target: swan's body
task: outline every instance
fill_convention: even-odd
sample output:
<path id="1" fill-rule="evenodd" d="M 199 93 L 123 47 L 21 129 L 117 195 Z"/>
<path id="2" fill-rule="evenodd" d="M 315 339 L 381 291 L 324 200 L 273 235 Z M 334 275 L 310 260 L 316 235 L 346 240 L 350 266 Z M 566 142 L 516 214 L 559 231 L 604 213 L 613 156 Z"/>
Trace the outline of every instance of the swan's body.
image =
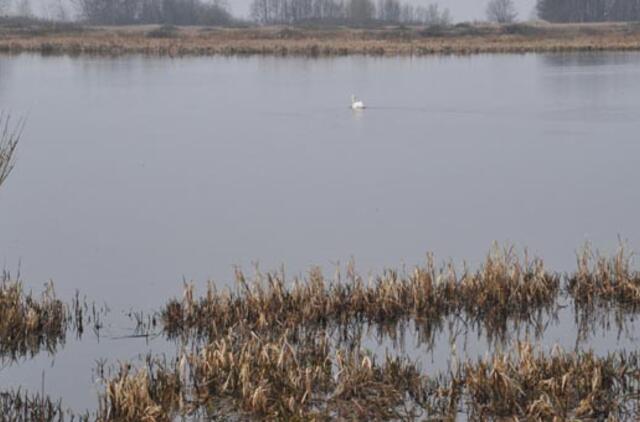
<path id="1" fill-rule="evenodd" d="M 365 108 L 365 106 L 363 102 L 355 97 L 355 95 L 352 95 L 351 100 L 351 108 L 354 110 L 360 110 Z"/>

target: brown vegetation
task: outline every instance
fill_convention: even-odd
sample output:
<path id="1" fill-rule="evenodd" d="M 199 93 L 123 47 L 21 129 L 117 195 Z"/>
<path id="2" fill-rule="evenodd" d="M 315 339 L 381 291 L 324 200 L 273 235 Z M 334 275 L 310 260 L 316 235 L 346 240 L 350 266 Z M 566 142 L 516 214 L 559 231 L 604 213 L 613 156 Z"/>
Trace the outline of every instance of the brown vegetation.
<path id="1" fill-rule="evenodd" d="M 80 300 L 78 294 L 69 305 L 57 298 L 52 281 L 45 283 L 43 291 L 39 297 L 25 291 L 23 284 L 20 280 L 14 280 L 7 272 L 0 273 L 0 361 L 5 360 L 13 361 L 26 356 L 33 356 L 44 350 L 53 354 L 57 349 L 65 344 L 69 329 L 78 337 L 82 336 L 85 324 L 90 324 L 97 336 L 101 328 L 105 310 Z"/>
<path id="2" fill-rule="evenodd" d="M 495 246 L 479 270 L 473 273 L 466 269 L 458 276 L 452 262 L 437 269 L 433 256 L 429 255 L 425 266 L 416 268 L 409 274 L 401 275 L 395 271 L 388 271 L 368 284 L 349 266 L 345 283 L 339 275 L 335 281 L 326 280 L 319 269 L 311 270 L 306 281 L 295 279 L 290 289 L 286 286 L 284 274 L 272 273 L 263 276 L 259 274 L 252 283 L 248 283 L 243 273 L 236 272 L 239 291 L 219 293 L 211 283 L 206 295 L 198 299 L 194 298 L 192 286 L 186 286 L 183 300 L 171 300 L 160 313 L 168 336 L 175 336 L 190 332 L 213 339 L 233 328 L 243 324 L 258 332 L 287 329 L 341 327 L 348 327 L 352 322 L 395 326 L 398 322 L 413 320 L 423 325 L 432 326 L 439 323 L 447 316 L 464 314 L 470 322 L 483 324 L 489 333 L 505 333 L 510 320 L 529 320 L 538 312 L 552 309 L 559 291 L 560 277 L 546 271 L 540 259 L 519 258 L 512 248 L 504 249 Z"/>
<path id="3" fill-rule="evenodd" d="M 620 353 L 600 358 L 590 352 L 572 353 L 556 350 L 549 354 L 535 353 L 531 344 L 522 342 L 510 353 L 499 353 L 476 362 L 466 361 L 445 375 L 429 376 L 408 360 L 386 357 L 382 362 L 358 348 L 333 350 L 324 336 L 309 336 L 304 341 L 292 342 L 285 337 L 268 341 L 254 334 L 242 335 L 231 334 L 183 358 L 173 366 L 149 366 L 132 375 L 126 370 L 108 382 L 99 413 L 100 421 L 169 420 L 180 414 L 200 414 L 278 419 L 315 420 L 345 419 L 404 420 L 427 416 L 433 419 L 454 420 L 458 413 L 466 414 L 471 420 L 518 418 L 530 420 L 564 420 L 575 418 L 602 420 L 630 419 L 639 416 L 640 362 L 636 353 Z"/>
<path id="4" fill-rule="evenodd" d="M 5 273 L 0 281 L 0 357 L 13 359 L 26 355 L 34 355 L 43 348 L 52 353 L 65 339 L 68 320 L 68 314 L 66 306 L 61 301 L 57 299 L 51 283 L 45 284 L 45 289 L 40 298 L 36 298 L 24 292 L 22 283 L 18 281 L 11 281 L 9 276 Z"/>
<path id="5" fill-rule="evenodd" d="M 640 272 L 632 270 L 631 265 L 632 254 L 626 252 L 625 245 L 621 243 L 616 254 L 610 258 L 603 256 L 599 253 L 594 253 L 587 244 L 578 256 L 578 271 L 568 279 L 568 290 L 576 302 L 580 306 L 608 305 L 612 304 L 626 310 L 636 311 L 640 306 Z"/>
<path id="6" fill-rule="evenodd" d="M 374 55 L 404 55 L 504 53 L 613 50 L 640 50 L 640 26 L 633 23 L 585 24 L 554 24 L 532 23 L 500 25 L 478 24 L 461 24 L 453 26 L 409 27 L 387 27 L 366 29 L 293 27 L 229 28 L 183 27 L 168 30 L 153 26 L 113 27 L 87 27 L 81 30 L 75 27 L 46 28 L 42 30 L 31 27 L 27 30 L 0 25 L 0 51 L 15 53 L 27 51 L 49 54 L 113 54 L 136 53 L 159 55 L 285 55 L 330 56 L 355 54 Z"/>
<path id="7" fill-rule="evenodd" d="M 469 397 L 469 414 L 473 420 L 484 420 L 488 418 L 512 417 L 528 420 L 567 420 L 575 418 L 594 420 L 606 420 L 633 419 L 639 416 L 638 410 L 640 387 L 640 356 L 636 353 L 618 353 L 604 357 L 597 357 L 592 352 L 578 353 L 568 353 L 558 350 L 550 354 L 535 353 L 530 343 L 520 343 L 515 354 L 498 353 L 477 363 L 465 363 L 463 371 L 463 384 Z"/>

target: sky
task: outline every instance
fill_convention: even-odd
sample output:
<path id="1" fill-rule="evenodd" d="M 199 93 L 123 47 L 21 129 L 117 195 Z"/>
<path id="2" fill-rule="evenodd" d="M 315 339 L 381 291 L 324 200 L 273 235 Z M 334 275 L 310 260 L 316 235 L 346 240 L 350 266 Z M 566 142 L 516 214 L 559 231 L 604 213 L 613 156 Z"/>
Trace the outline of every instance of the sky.
<path id="1" fill-rule="evenodd" d="M 427 5 L 431 3 L 438 3 L 441 7 L 445 7 L 449 8 L 455 22 L 481 20 L 485 19 L 485 11 L 487 0 L 407 0 L 414 5 Z M 535 5 L 535 0 L 514 0 L 517 8 L 519 20 L 528 20 Z M 231 8 L 233 13 L 239 16 L 247 16 L 251 0 L 227 0 Z"/>

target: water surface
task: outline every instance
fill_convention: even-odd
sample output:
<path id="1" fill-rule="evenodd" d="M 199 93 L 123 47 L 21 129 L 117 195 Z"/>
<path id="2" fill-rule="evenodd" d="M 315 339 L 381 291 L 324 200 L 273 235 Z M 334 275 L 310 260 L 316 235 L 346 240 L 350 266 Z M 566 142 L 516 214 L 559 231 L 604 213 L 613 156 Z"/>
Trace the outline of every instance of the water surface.
<path id="1" fill-rule="evenodd" d="M 587 240 L 610 252 L 621 235 L 638 249 L 640 126 L 640 53 L 600 53 L 559 55 L 492 55 L 465 57 L 303 59 L 299 58 L 74 58 L 25 55 L 0 57 L 0 108 L 29 116 L 14 173 L 0 192 L 0 260 L 9 271 L 20 267 L 24 281 L 38 291 L 45 280 L 54 279 L 59 297 L 70 298 L 76 288 L 92 300 L 110 305 L 113 319 L 102 340 L 70 341 L 66 349 L 52 357 L 44 355 L 0 371 L 1 386 L 24 385 L 38 392 L 46 369 L 46 388 L 77 408 L 92 406 L 91 370 L 97 358 L 129 359 L 149 350 L 174 350 L 163 343 L 112 339 L 130 328 L 122 314 L 130 309 L 157 309 L 170 297 L 181 293 L 182 279 L 230 285 L 235 264 L 249 270 L 255 261 L 266 271 L 284 264 L 289 274 L 301 274 L 314 264 L 330 270 L 353 256 L 361 273 L 423 262 L 426 251 L 434 251 L 439 259 L 454 258 L 478 264 L 494 240 L 528 247 L 555 270 L 567 271 L 575 268 L 575 250 Z M 351 93 L 360 96 L 370 108 L 356 113 L 348 108 Z M 572 321 L 552 338 L 574 341 Z"/>

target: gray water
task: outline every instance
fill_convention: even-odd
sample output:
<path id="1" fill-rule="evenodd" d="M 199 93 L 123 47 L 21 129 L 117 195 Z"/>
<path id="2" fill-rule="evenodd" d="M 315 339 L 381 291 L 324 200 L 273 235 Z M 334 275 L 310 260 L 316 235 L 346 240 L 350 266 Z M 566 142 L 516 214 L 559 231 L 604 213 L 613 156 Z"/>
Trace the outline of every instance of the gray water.
<path id="1" fill-rule="evenodd" d="M 67 347 L 53 356 L 42 355 L 0 370 L 0 387 L 23 385 L 39 392 L 45 370 L 45 387 L 78 410 L 93 404 L 91 368 L 97 358 L 129 359 L 147 351 L 173 350 L 159 340 L 114 340 L 130 328 L 122 314 L 132 308 L 154 310 L 181 291 L 183 278 L 203 285 L 209 278 L 221 286 L 231 285 L 234 265 L 250 270 L 256 261 L 264 271 L 284 265 L 289 274 L 300 274 L 317 264 L 329 271 L 353 257 L 361 273 L 378 272 L 381 268 L 419 265 L 430 250 L 440 259 L 466 259 L 475 267 L 494 241 L 510 242 L 544 258 L 549 268 L 563 272 L 575 268 L 575 250 L 588 240 L 606 252 L 612 251 L 621 235 L 638 251 L 640 203 L 640 141 L 640 56 L 637 52 L 559 55 L 491 55 L 467 57 L 306 59 L 302 58 L 82 58 L 0 55 L 0 109 L 29 117 L 14 172 L 0 191 L 0 262 L 36 290 L 51 278 L 60 297 L 69 299 L 77 288 L 91 300 L 111 306 L 112 320 L 101 340 L 69 341 Z M 351 93 L 361 96 L 369 108 L 357 113 L 348 108 Z M 553 337 L 570 342 L 561 329 Z"/>

